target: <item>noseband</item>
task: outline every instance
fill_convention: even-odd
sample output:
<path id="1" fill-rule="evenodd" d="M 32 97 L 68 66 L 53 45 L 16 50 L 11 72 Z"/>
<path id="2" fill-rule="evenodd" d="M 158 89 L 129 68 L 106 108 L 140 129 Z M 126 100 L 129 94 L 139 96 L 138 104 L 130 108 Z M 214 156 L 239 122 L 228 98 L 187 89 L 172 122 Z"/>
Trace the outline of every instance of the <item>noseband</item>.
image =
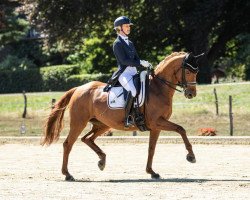
<path id="1" fill-rule="evenodd" d="M 169 81 L 165 80 L 161 78 L 156 75 L 153 75 L 164 84 L 167 85 L 173 89 L 177 90 L 175 91 L 184 92 L 188 85 L 189 85 L 193 86 L 197 84 L 197 82 L 187 82 L 186 80 L 186 76 L 185 69 L 187 69 L 191 72 L 194 73 L 198 73 L 199 70 L 198 67 L 195 67 L 189 63 L 188 64 L 188 59 L 190 55 L 191 54 L 187 54 L 183 60 L 181 67 L 174 73 L 175 77 L 179 70 L 182 70 L 182 80 L 176 84 Z M 175 88 L 174 86 L 179 86 L 184 89 L 183 90 L 183 91 L 180 90 Z"/>

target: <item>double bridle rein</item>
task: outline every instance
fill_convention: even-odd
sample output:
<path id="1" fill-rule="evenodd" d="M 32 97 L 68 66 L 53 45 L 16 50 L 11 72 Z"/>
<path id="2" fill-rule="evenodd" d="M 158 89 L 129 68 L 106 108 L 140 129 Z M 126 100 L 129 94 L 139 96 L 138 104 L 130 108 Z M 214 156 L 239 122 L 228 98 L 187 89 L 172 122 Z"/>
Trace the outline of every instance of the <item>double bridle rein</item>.
<path id="1" fill-rule="evenodd" d="M 181 68 L 182 72 L 182 81 L 177 83 L 178 84 L 173 83 L 162 78 L 154 74 L 153 73 L 153 77 L 157 78 L 160 82 L 179 92 L 184 92 L 188 85 L 195 85 L 198 83 L 196 82 L 187 82 L 186 80 L 186 76 L 185 69 L 187 69 L 191 72 L 194 73 L 198 73 L 199 70 L 198 67 L 195 67 L 193 66 L 189 63 L 187 61 L 190 54 L 187 54 L 183 60 L 181 67 L 174 73 L 175 77 L 176 75 Z M 182 90 L 176 89 L 175 86 L 179 86 L 180 87 L 184 89 Z"/>

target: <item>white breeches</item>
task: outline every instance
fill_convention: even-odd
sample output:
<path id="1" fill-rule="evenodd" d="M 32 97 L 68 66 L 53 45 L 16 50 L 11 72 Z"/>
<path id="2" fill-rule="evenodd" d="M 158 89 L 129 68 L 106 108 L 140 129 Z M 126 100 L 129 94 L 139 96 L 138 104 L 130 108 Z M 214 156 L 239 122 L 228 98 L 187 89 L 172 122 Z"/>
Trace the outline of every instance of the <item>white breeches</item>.
<path id="1" fill-rule="evenodd" d="M 135 97 L 136 95 L 136 89 L 133 82 L 133 77 L 137 72 L 137 71 L 136 67 L 131 67 L 129 65 L 119 77 L 119 79 L 118 79 L 120 83 L 127 91 L 131 91 L 132 96 Z"/>

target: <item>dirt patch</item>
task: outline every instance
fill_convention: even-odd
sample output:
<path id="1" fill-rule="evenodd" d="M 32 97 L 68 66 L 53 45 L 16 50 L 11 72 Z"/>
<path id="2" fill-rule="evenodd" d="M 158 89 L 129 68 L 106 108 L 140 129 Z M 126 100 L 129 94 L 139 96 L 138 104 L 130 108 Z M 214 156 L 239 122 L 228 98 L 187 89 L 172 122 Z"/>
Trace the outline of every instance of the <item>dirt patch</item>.
<path id="1" fill-rule="evenodd" d="M 0 147 L 0 199 L 107 199 L 111 200 L 124 199 L 217 199 L 248 199 L 250 194 L 250 149 L 248 145 L 194 145 L 194 151 L 196 154 L 197 164 L 191 164 L 185 160 L 186 152 L 183 144 L 158 144 L 156 151 L 153 167 L 163 177 L 159 180 L 152 180 L 149 175 L 145 173 L 145 168 L 147 157 L 147 144 L 128 144 L 124 143 L 116 144 L 101 144 L 100 146 L 107 155 L 107 163 L 104 171 L 99 171 L 97 165 L 98 159 L 94 152 L 84 144 L 78 143 L 73 147 L 69 162 L 69 170 L 76 179 L 76 182 L 65 182 L 63 177 L 60 172 L 62 160 L 62 143 L 45 148 L 38 145 L 20 144 L 2 144 Z"/>

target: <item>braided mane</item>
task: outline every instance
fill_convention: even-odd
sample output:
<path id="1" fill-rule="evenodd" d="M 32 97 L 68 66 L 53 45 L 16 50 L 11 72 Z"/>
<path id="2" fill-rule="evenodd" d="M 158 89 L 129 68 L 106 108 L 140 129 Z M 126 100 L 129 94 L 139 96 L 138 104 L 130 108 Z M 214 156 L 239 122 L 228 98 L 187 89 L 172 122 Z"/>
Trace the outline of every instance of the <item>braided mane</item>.
<path id="1" fill-rule="evenodd" d="M 156 72 L 164 69 L 165 67 L 172 58 L 178 56 L 187 54 L 184 52 L 174 52 L 164 58 L 164 60 L 163 60 L 156 66 L 155 71 Z"/>

